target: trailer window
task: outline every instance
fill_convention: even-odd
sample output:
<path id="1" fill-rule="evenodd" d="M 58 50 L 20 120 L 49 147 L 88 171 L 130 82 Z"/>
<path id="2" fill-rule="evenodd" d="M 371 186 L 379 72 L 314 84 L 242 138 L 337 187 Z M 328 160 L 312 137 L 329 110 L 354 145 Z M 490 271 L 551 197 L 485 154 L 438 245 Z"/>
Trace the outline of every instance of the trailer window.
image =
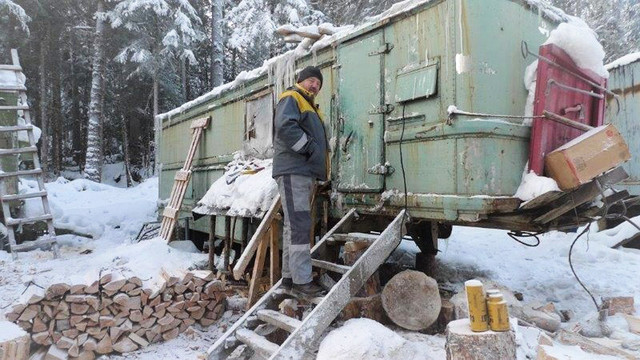
<path id="1" fill-rule="evenodd" d="M 272 156 L 273 112 L 273 102 L 272 93 L 270 90 L 266 93 L 261 93 L 256 96 L 246 100 L 244 147 L 245 154 L 252 155 L 261 158 L 267 158 Z"/>

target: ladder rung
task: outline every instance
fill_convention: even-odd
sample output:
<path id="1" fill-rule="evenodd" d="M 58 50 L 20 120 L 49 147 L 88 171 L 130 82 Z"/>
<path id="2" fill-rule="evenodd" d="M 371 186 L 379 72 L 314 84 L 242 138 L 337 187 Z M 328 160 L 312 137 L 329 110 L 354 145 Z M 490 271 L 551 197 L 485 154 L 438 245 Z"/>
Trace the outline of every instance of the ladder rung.
<path id="1" fill-rule="evenodd" d="M 29 125 L 22 125 L 20 126 L 0 126 L 0 132 L 9 132 L 22 131 L 26 131 L 33 130 L 33 126 Z"/>
<path id="2" fill-rule="evenodd" d="M 350 270 L 351 268 L 348 266 L 341 265 L 321 260 L 316 259 L 312 259 L 312 265 L 329 271 L 341 274 L 344 274 Z"/>
<path id="3" fill-rule="evenodd" d="M 12 177 L 17 176 L 35 175 L 43 173 L 42 172 L 42 171 L 39 167 L 38 169 L 27 170 L 23 170 L 12 172 L 4 172 L 0 173 L 0 178 Z"/>
<path id="4" fill-rule="evenodd" d="M 21 66 L 17 65 L 16 65 L 2 64 L 4 65 L 0 65 L 0 70 L 7 70 L 18 71 L 22 72 L 22 70 Z"/>
<path id="5" fill-rule="evenodd" d="M 12 92 L 16 92 L 25 91 L 27 90 L 25 86 L 20 85 L 12 86 L 0 85 L 0 91 Z"/>
<path id="6" fill-rule="evenodd" d="M 36 216 L 38 217 L 24 218 L 17 218 L 19 219 L 11 218 L 7 219 L 7 225 L 11 226 L 16 225 L 33 223 L 37 222 L 42 221 L 52 220 L 53 218 L 51 214 L 45 214 L 47 215 Z"/>
<path id="7" fill-rule="evenodd" d="M 258 318 L 263 321 L 286 331 L 290 333 L 296 330 L 300 325 L 301 321 L 276 311 L 267 309 L 258 310 L 257 314 Z"/>
<path id="8" fill-rule="evenodd" d="M 0 111 L 3 110 L 29 110 L 29 106 L 25 105 L 18 105 L 16 106 L 0 106 Z"/>
<path id="9" fill-rule="evenodd" d="M 1 196 L 2 201 L 8 201 L 33 198 L 39 197 L 43 197 L 47 195 L 47 191 L 39 191 L 41 192 L 36 192 L 23 194 L 7 195 Z"/>
<path id="10" fill-rule="evenodd" d="M 167 206 L 164 210 L 163 212 L 163 216 L 174 220 L 176 219 L 179 212 L 178 210 Z"/>
<path id="11" fill-rule="evenodd" d="M 24 153 L 28 153 L 37 152 L 37 147 L 35 146 L 28 146 L 30 147 L 11 149 L 0 149 L 0 155 L 10 155 Z"/>
<path id="12" fill-rule="evenodd" d="M 268 358 L 273 354 L 278 351 L 279 347 L 278 345 L 268 340 L 264 337 L 258 334 L 251 330 L 245 328 L 241 328 L 236 331 L 236 338 L 250 347 L 255 352 L 261 355 L 266 358 Z"/>
<path id="13" fill-rule="evenodd" d="M 49 237 L 49 238 L 32 241 L 28 241 L 18 245 L 11 246 L 11 251 L 19 252 L 24 251 L 28 251 L 34 249 L 52 245 L 56 243 L 55 237 Z"/>

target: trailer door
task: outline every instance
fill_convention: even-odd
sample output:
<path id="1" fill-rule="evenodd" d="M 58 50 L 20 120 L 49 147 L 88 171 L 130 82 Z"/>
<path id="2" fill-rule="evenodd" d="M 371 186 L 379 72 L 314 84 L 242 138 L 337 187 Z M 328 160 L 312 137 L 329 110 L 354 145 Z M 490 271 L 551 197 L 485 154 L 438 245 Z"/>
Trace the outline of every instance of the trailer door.
<path id="1" fill-rule="evenodd" d="M 384 148 L 383 144 L 385 107 L 383 97 L 383 58 L 388 49 L 385 45 L 382 30 L 356 39 L 338 47 L 339 80 L 338 85 L 338 106 L 339 110 L 338 131 L 339 140 L 336 150 L 339 154 L 338 189 L 344 192 L 377 192 L 382 191 L 384 183 L 384 164 Z"/>

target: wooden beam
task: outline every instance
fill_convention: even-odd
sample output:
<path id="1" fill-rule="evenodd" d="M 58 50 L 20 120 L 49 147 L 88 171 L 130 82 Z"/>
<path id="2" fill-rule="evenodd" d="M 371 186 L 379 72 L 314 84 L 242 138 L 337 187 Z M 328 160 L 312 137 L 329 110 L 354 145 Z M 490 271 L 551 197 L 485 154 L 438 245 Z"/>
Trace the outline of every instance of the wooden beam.
<path id="1" fill-rule="evenodd" d="M 261 222 L 237 262 L 233 270 L 233 275 L 236 280 L 240 280 L 242 277 L 248 264 L 255 253 L 258 246 L 267 233 L 267 231 L 271 225 L 273 219 L 280 209 L 281 203 L 280 195 L 278 194 L 274 199 L 270 208 L 263 218 Z"/>
<path id="2" fill-rule="evenodd" d="M 247 305 L 247 310 L 255 303 L 258 298 L 259 285 L 262 277 L 267 251 L 269 243 L 269 239 L 265 236 L 264 236 L 261 241 L 257 250 L 256 257 L 254 264 L 249 290 Z"/>
<path id="3" fill-rule="evenodd" d="M 273 286 L 276 284 L 281 277 L 280 261 L 279 250 L 279 239 L 280 241 L 279 232 L 279 221 L 273 219 L 270 230 L 270 285 Z"/>

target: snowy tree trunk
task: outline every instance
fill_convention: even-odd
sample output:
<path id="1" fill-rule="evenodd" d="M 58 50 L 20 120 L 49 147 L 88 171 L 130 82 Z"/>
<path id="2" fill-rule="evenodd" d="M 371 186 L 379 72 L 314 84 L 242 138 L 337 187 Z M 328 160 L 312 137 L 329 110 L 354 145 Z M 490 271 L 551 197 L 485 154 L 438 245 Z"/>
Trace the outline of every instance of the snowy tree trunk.
<path id="1" fill-rule="evenodd" d="M 82 169 L 81 162 L 83 149 L 82 148 L 83 125 L 81 120 L 79 92 L 77 79 L 78 73 L 76 66 L 77 57 L 75 49 L 77 43 L 74 35 L 72 35 L 72 45 L 70 51 L 71 81 L 72 121 L 72 155 L 75 162 Z"/>
<path id="2" fill-rule="evenodd" d="M 49 40 L 51 42 L 49 60 L 52 65 L 51 67 L 52 85 L 51 90 L 52 94 L 51 111 L 52 147 L 52 170 L 55 177 L 59 176 L 61 170 L 62 146 L 62 117 L 62 106 L 60 52 L 58 42 L 61 35 L 61 30 L 58 25 L 53 25 L 53 33 Z"/>
<path id="3" fill-rule="evenodd" d="M 212 87 L 220 86 L 223 82 L 223 44 L 222 21 L 223 17 L 222 13 L 223 1 L 212 1 L 212 46 L 211 65 Z"/>
<path id="4" fill-rule="evenodd" d="M 103 76 L 104 68 L 103 60 L 104 54 L 103 40 L 104 28 L 104 21 L 102 17 L 104 10 L 104 0 L 97 0 L 96 25 L 94 41 L 94 48 L 92 78 L 91 95 L 89 110 L 89 119 L 87 133 L 87 149 L 85 169 L 85 178 L 93 181 L 100 182 L 101 178 L 102 150 L 102 139 L 101 135 L 102 119 Z"/>
<path id="5" fill-rule="evenodd" d="M 125 118 L 123 116 L 122 122 L 123 140 L 124 164 L 125 168 L 126 180 L 127 187 L 130 187 L 132 184 L 130 169 L 129 144 L 129 133 L 128 124 Z"/>
<path id="6" fill-rule="evenodd" d="M 40 160 L 43 173 L 46 175 L 48 171 L 48 164 L 49 160 L 48 153 L 49 152 L 48 139 L 47 96 L 45 66 L 47 49 L 46 48 L 47 41 L 43 40 L 40 44 L 40 62 L 39 66 L 40 80 L 39 88 L 40 96 L 40 124 L 42 132 L 41 137 L 40 154 L 41 152 Z"/>
<path id="7" fill-rule="evenodd" d="M 158 110 L 158 98 L 159 94 L 158 73 L 156 69 L 153 76 L 153 114 L 154 134 L 153 151 L 150 151 L 150 154 L 155 154 L 154 159 L 154 174 L 159 174 L 160 171 L 159 164 L 160 157 L 159 146 L 158 146 L 161 134 L 162 127 L 161 122 L 157 120 Z"/>

